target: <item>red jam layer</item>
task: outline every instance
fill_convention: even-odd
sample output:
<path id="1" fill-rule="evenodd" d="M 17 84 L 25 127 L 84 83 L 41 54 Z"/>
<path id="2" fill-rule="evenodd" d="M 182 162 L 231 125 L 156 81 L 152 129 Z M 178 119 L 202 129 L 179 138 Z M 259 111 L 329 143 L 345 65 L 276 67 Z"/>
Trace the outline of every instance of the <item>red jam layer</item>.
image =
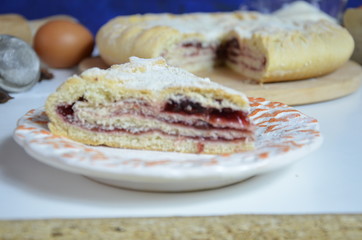
<path id="1" fill-rule="evenodd" d="M 206 108 L 202 106 L 198 103 L 193 102 L 187 99 L 178 102 L 172 101 L 174 100 L 169 100 L 165 105 L 163 111 L 168 112 L 187 115 L 202 115 L 207 116 L 208 120 L 211 124 L 216 123 L 225 123 L 229 122 L 242 124 L 246 127 L 250 125 L 250 122 L 247 116 L 247 113 L 242 111 L 234 111 L 230 108 L 224 108 L 220 109 L 212 108 Z"/>

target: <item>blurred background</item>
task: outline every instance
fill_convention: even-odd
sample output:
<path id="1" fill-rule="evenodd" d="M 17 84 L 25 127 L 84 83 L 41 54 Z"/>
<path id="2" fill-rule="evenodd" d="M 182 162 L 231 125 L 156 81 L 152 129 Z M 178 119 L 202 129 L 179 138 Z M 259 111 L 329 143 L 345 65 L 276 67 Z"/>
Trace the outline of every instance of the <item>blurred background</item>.
<path id="1" fill-rule="evenodd" d="M 150 0 L 148 1 L 142 0 L 60 0 L 1 0 L 0 7 L 0 14 L 9 13 L 17 13 L 22 15 L 29 20 L 37 19 L 59 14 L 64 14 L 72 16 L 87 27 L 94 35 L 100 27 L 113 17 L 121 15 L 127 15 L 141 13 L 159 13 L 164 12 L 175 13 L 204 12 L 227 11 L 234 11 L 242 8 L 246 10 L 246 5 L 251 9 L 260 8 L 259 0 L 175 0 Z M 351 0 L 347 1 L 331 0 L 310 0 L 315 4 L 328 8 L 332 15 L 336 14 L 334 10 L 340 8 L 339 4 L 344 4 L 343 8 L 356 7 L 362 5 L 362 0 Z M 262 1 L 268 5 L 266 9 L 277 8 L 287 0 L 267 0 L 269 1 Z"/>

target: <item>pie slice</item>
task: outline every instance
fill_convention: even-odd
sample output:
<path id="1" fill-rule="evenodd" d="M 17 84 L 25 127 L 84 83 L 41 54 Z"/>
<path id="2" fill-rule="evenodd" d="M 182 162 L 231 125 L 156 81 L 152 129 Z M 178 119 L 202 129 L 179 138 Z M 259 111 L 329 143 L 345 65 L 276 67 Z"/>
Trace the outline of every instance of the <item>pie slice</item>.
<path id="1" fill-rule="evenodd" d="M 94 68 L 85 71 L 78 76 L 72 76 L 47 99 L 46 106 L 46 112 L 50 120 L 49 127 L 52 133 L 66 137 L 90 145 L 101 145 L 124 148 L 192 153 L 223 154 L 249 150 L 253 149 L 254 135 L 254 127 L 248 118 L 249 104 L 248 99 L 244 94 L 217 84 L 206 78 L 200 78 L 182 69 L 167 65 L 163 58 L 143 59 L 135 57 L 131 57 L 128 63 L 113 66 L 105 70 Z"/>

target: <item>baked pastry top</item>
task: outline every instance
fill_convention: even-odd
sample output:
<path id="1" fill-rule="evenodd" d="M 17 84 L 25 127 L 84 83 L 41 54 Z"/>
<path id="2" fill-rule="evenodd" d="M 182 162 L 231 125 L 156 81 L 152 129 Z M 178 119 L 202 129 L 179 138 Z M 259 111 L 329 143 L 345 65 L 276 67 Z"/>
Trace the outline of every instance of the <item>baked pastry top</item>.
<path id="1" fill-rule="evenodd" d="M 255 12 L 239 11 L 223 13 L 198 13 L 177 15 L 173 14 L 148 14 L 116 17 L 104 25 L 97 34 L 96 39 L 100 54 L 104 61 L 110 65 L 127 62 L 130 55 L 145 58 L 164 57 L 170 65 L 181 67 L 192 72 L 211 69 L 220 64 L 225 64 L 233 70 L 252 79 L 262 82 L 283 81 L 319 76 L 335 70 L 348 60 L 352 53 L 354 46 L 354 42 L 348 31 L 321 13 L 305 14 L 305 12 L 298 14 L 291 11 L 283 11 L 273 14 L 263 14 Z"/>
<path id="2" fill-rule="evenodd" d="M 249 106 L 248 99 L 243 93 L 221 86 L 205 78 L 200 78 L 182 69 L 167 65 L 163 58 L 145 59 L 131 57 L 128 63 L 113 66 L 105 70 L 94 68 L 85 71 L 81 74 L 72 76 L 47 99 L 46 106 L 46 112 L 50 120 L 49 127 L 54 134 L 64 136 L 86 144 L 138 149 L 200 153 L 206 153 L 221 154 L 249 150 L 253 148 L 254 134 L 254 128 L 248 117 Z"/>

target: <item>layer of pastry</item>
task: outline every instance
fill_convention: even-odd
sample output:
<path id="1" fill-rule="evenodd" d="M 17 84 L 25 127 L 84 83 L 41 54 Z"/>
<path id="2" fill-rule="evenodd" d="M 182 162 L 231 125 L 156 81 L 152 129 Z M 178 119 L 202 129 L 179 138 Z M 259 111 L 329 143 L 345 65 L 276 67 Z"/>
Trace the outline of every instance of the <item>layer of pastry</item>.
<path id="1" fill-rule="evenodd" d="M 114 18 L 103 26 L 97 34 L 97 43 L 101 56 L 107 64 L 125 63 L 131 55 L 146 58 L 151 58 L 162 56 L 172 65 L 194 72 L 202 70 L 209 70 L 220 63 L 224 63 L 233 70 L 252 79 L 264 82 L 292 80 L 323 75 L 336 69 L 348 60 L 352 53 L 354 46 L 354 42 L 349 32 L 319 11 L 305 10 L 311 13 L 290 11 L 294 14 L 283 11 L 271 15 L 243 11 L 224 13 L 200 13 L 176 15 L 170 14 L 152 14 L 125 16 Z M 225 51 L 225 45 L 237 41 L 239 48 L 232 51 Z"/>
<path id="2" fill-rule="evenodd" d="M 51 132 L 55 132 L 59 135 L 66 136 L 76 141 L 91 145 L 105 145 L 111 147 L 119 147 L 131 149 L 146 150 L 179 152 L 188 153 L 217 154 L 226 154 L 251 150 L 254 149 L 254 142 L 250 142 L 244 139 L 231 141 L 223 141 L 188 138 L 178 136 L 166 135 L 156 131 L 143 134 L 131 134 L 123 132 L 112 133 L 91 131 L 72 125 L 66 125 L 63 121 L 64 126 L 66 126 L 67 132 L 64 131 L 64 127 L 60 128 L 54 125 L 50 125 Z M 71 136 L 67 134 L 72 134 Z"/>

